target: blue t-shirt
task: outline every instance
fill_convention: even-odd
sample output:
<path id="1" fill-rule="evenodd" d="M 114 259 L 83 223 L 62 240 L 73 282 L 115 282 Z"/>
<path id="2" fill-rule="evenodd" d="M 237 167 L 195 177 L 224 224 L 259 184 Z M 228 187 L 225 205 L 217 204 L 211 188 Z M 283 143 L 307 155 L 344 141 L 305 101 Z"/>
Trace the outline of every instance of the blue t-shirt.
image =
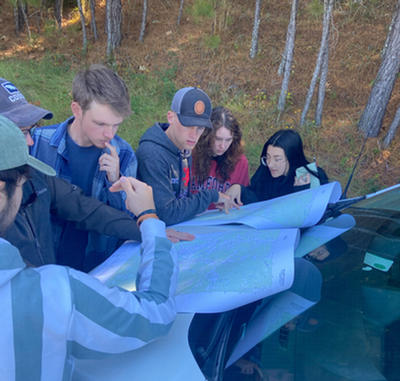
<path id="1" fill-rule="evenodd" d="M 102 150 L 93 145 L 89 147 L 82 147 L 75 143 L 68 133 L 66 136 L 66 143 L 71 171 L 71 183 L 80 187 L 87 196 L 91 196 L 94 174 L 97 167 L 99 158 Z M 88 232 L 77 229 L 73 223 L 67 222 L 63 231 L 60 240 L 59 249 L 57 255 L 57 263 L 61 265 L 67 264 L 71 267 L 80 270 L 84 270 L 84 255 L 88 240 Z"/>

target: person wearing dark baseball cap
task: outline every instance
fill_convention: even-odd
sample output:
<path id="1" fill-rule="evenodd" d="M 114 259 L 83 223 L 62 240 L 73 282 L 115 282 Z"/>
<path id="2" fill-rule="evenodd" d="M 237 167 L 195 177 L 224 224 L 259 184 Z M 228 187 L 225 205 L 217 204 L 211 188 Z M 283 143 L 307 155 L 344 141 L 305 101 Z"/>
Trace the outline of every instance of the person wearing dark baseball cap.
<path id="1" fill-rule="evenodd" d="M 102 358 L 137 349 L 167 334 L 172 327 L 176 314 L 175 294 L 178 280 L 178 258 L 174 247 L 166 237 L 165 224 L 157 218 L 156 213 L 146 213 L 154 210 L 152 190 L 149 186 L 131 177 L 123 177 L 113 185 L 111 192 L 124 190 L 128 208 L 136 215 L 140 216 L 137 223 L 143 236 L 137 291 L 131 292 L 117 288 L 111 289 L 92 276 L 67 267 L 51 265 L 34 268 L 27 268 L 17 247 L 4 236 L 17 215 L 21 205 L 23 183 L 29 181 L 31 167 L 47 176 L 55 175 L 52 168 L 29 155 L 24 136 L 20 129 L 7 118 L 0 116 L 0 268 L 1 276 L 0 299 L 1 303 L 0 316 L 2 327 L 0 334 L 0 366 L 1 380 L 71 380 L 76 358 L 92 359 L 94 354 Z M 115 211 L 128 218 L 127 214 L 121 211 Z"/>
<path id="2" fill-rule="evenodd" d="M 227 212 L 232 207 L 238 207 L 229 197 L 216 190 L 209 189 L 193 194 L 189 191 L 191 164 L 192 163 L 191 152 L 205 128 L 212 128 L 211 120 L 212 104 L 210 99 L 204 91 L 193 87 L 187 87 L 179 90 L 172 99 L 171 109 L 167 114 L 168 123 L 156 123 L 145 132 L 141 138 L 136 153 L 138 161 L 138 178 L 152 186 L 157 210 L 161 219 L 168 225 L 176 224 L 190 219 L 207 209 L 210 204 L 214 202 Z"/>
<path id="3" fill-rule="evenodd" d="M 35 128 L 41 119 L 53 119 L 53 113 L 49 111 L 32 104 L 28 103 L 24 96 L 15 85 L 5 79 L 0 78 L 0 114 L 15 123 L 22 131 L 29 146 L 33 145 L 32 135 Z"/>

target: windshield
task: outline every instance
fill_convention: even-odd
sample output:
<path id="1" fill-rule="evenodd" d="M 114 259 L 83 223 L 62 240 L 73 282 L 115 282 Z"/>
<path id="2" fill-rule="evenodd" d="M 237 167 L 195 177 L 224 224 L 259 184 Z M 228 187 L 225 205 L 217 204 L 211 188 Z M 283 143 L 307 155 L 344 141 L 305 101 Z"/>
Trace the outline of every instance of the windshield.
<path id="1" fill-rule="evenodd" d="M 396 190 L 358 203 L 344 212 L 355 216 L 356 226 L 317 252 L 306 257 L 317 266 L 323 277 L 321 301 L 286 324 L 260 343 L 232 366 L 223 378 L 225 380 L 255 380 L 260 379 L 290 381 L 295 380 L 322 381 L 378 381 L 383 380 L 396 381 L 400 379 L 400 231 L 400 190 Z M 245 371 L 254 373 L 243 379 Z"/>

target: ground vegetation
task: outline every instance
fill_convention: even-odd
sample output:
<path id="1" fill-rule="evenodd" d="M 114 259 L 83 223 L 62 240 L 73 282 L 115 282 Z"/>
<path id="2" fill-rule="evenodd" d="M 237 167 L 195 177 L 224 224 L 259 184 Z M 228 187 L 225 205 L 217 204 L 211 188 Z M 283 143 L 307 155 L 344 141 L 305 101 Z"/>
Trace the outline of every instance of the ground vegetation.
<path id="1" fill-rule="evenodd" d="M 284 50 L 292 6 L 290 1 L 263 0 L 260 4 L 260 16 L 257 51 L 253 60 L 249 57 L 253 31 L 256 1 L 238 0 L 189 0 L 161 0 L 148 2 L 144 41 L 139 41 L 143 17 L 143 0 L 122 0 L 121 45 L 107 54 L 106 2 L 96 1 L 97 40 L 91 30 L 90 3 L 81 1 L 86 22 L 87 42 L 85 53 L 82 43 L 82 29 L 79 10 L 75 1 L 63 2 L 61 29 L 57 23 L 52 4 L 43 5 L 39 31 L 35 18 L 35 8 L 28 3 L 27 14 L 31 36 L 30 40 L 24 25 L 16 36 L 13 4 L 7 0 L 0 0 L 0 76 L 8 79 L 21 88 L 31 102 L 39 103 L 55 113 L 55 121 L 59 122 L 70 116 L 71 85 L 74 72 L 92 63 L 99 62 L 114 68 L 126 81 L 132 96 L 133 116 L 120 127 L 120 134 L 136 148 L 143 132 L 156 121 L 165 122 L 168 108 L 175 90 L 184 86 L 198 86 L 207 92 L 215 105 L 223 105 L 234 112 L 243 128 L 243 137 L 252 175 L 259 164 L 259 157 L 263 144 L 276 131 L 283 128 L 296 129 L 304 139 L 306 155 L 325 169 L 331 180 L 336 180 L 345 186 L 364 141 L 364 134 L 357 126 L 366 105 L 382 60 L 382 52 L 397 0 L 343 0 L 335 2 L 332 13 L 331 32 L 336 37 L 329 49 L 329 68 L 325 85 L 325 98 L 321 126 L 311 119 L 300 126 L 300 118 L 306 99 L 321 43 L 324 2 L 320 0 L 305 0 L 298 3 L 295 46 L 284 110 L 277 109 L 283 79 L 278 73 Z M 367 140 L 351 185 L 348 192 L 349 197 L 372 192 L 400 182 L 400 136 L 395 136 L 387 150 L 383 146 L 383 140 L 400 104 L 400 85 L 396 80 L 378 136 Z M 316 100 L 310 103 L 310 115 L 315 114 Z M 181 17 L 178 24 L 181 3 L 183 5 Z"/>

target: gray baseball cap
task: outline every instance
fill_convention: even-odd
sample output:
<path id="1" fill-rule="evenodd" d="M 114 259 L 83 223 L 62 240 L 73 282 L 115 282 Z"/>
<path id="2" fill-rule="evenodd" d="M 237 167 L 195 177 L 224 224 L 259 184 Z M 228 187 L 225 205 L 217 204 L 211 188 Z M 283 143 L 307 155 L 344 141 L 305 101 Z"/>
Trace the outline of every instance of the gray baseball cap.
<path id="1" fill-rule="evenodd" d="M 172 102 L 171 109 L 173 111 L 177 114 L 179 120 L 182 125 L 187 127 L 198 126 L 212 128 L 211 120 L 212 104 L 210 99 L 205 92 L 197 88 L 191 87 L 187 87 L 179 90 L 175 95 Z"/>
<path id="2" fill-rule="evenodd" d="M 25 98 L 15 85 L 8 81 L 0 77 L 0 115 L 3 115 L 14 123 L 19 127 L 27 127 L 36 123 L 41 119 L 53 119 L 53 113 L 27 102 Z"/>
<path id="3" fill-rule="evenodd" d="M 48 176 L 55 176 L 55 170 L 46 164 L 29 155 L 29 149 L 23 133 L 12 121 L 0 115 L 0 171 L 16 168 L 24 165 L 28 165 Z"/>

